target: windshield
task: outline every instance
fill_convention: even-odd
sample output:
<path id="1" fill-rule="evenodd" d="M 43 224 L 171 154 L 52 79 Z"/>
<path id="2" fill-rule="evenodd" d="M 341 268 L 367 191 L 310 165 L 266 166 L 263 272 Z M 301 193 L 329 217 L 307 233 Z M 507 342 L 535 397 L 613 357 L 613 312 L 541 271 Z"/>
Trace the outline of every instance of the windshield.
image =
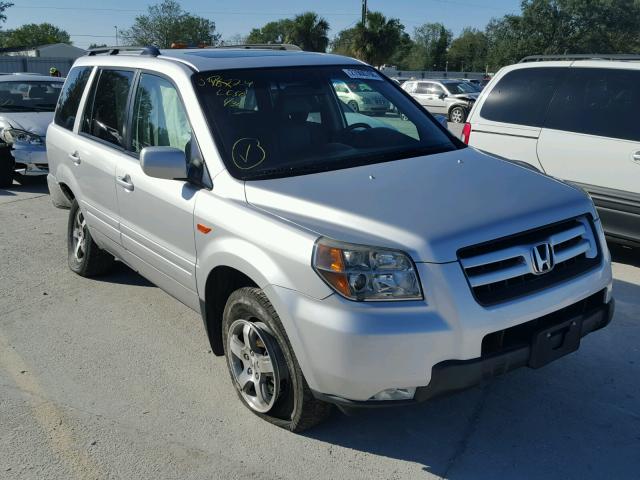
<path id="1" fill-rule="evenodd" d="M 478 91 L 475 87 L 470 84 L 466 82 L 442 82 L 449 92 L 454 95 L 458 94 L 473 93 L 478 93 Z"/>
<path id="2" fill-rule="evenodd" d="M 63 85 L 63 81 L 6 81 L 4 82 L 0 80 L 0 111 L 7 112 L 29 112 L 40 111 L 53 112 Z"/>
<path id="3" fill-rule="evenodd" d="M 369 67 L 314 67 L 300 67 L 205 72 L 194 75 L 194 84 L 228 169 L 234 177 L 246 180 L 291 176 L 401 159 L 453 150 L 460 148 L 428 114 L 399 91 L 397 87 Z M 358 97 L 345 90 L 344 85 L 358 92 L 370 92 Z"/>

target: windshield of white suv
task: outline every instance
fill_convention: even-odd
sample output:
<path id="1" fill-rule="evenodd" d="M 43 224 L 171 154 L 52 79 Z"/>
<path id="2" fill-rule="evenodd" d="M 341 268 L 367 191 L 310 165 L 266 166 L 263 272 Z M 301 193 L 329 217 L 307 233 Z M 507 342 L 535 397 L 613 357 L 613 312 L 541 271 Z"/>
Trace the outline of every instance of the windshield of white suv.
<path id="1" fill-rule="evenodd" d="M 389 161 L 454 150 L 462 147 L 428 114 L 408 98 L 393 84 L 369 67 L 351 66 L 315 66 L 205 72 L 194 75 L 194 84 L 228 170 L 237 178 L 248 180 L 291 176 Z M 358 86 L 356 91 L 368 93 L 357 95 L 346 94 L 340 85 Z"/>
<path id="2" fill-rule="evenodd" d="M 459 82 L 450 81 L 446 82 L 442 82 L 449 92 L 454 95 L 460 94 L 473 93 L 478 93 L 478 90 L 467 82 Z"/>
<path id="3" fill-rule="evenodd" d="M 0 112 L 53 112 L 63 85 L 62 81 L 0 81 Z"/>

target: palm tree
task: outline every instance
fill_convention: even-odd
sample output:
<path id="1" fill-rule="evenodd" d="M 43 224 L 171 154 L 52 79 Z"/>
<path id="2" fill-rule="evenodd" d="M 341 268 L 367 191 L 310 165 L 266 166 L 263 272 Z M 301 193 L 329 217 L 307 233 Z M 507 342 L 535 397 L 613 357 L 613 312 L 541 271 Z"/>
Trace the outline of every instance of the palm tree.
<path id="1" fill-rule="evenodd" d="M 329 29 L 329 23 L 323 18 L 312 12 L 307 12 L 295 17 L 288 26 L 285 41 L 296 45 L 306 51 L 325 52 L 329 43 L 328 33 Z"/>
<path id="2" fill-rule="evenodd" d="M 392 56 L 401 40 L 404 27 L 398 19 L 387 19 L 381 12 L 368 12 L 366 25 L 360 22 L 354 27 L 353 44 L 353 49 L 357 57 L 374 66 L 380 66 Z"/>

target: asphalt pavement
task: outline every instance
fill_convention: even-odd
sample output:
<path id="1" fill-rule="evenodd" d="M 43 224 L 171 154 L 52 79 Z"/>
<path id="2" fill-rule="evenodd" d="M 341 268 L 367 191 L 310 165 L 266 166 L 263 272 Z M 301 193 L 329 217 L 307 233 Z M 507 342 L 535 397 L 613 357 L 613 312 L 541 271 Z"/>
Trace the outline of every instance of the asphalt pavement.
<path id="1" fill-rule="evenodd" d="M 472 390 L 413 407 L 371 411 L 348 417 L 337 412 L 326 424 L 298 436 L 267 424 L 248 412 L 236 398 L 223 359 L 211 355 L 200 317 L 123 265 L 107 276 L 89 281 L 70 272 L 66 262 L 66 211 L 53 208 L 44 182 L 38 181 L 0 191 L 0 479 L 7 479 L 410 479 L 443 477 L 456 480 L 510 478 L 543 479 L 636 479 L 640 466 L 640 252 L 614 249 L 616 315 L 610 326 L 583 339 L 580 350 L 540 370 L 520 369 Z"/>

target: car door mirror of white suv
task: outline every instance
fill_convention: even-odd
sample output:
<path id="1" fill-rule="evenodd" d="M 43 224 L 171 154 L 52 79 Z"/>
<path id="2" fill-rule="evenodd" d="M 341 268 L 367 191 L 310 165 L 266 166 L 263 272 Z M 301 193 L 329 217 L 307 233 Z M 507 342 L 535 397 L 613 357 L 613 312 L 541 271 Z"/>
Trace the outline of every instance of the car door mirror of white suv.
<path id="1" fill-rule="evenodd" d="M 186 157 L 184 152 L 176 147 L 146 147 L 140 153 L 140 164 L 144 173 L 150 177 L 166 179 L 187 179 L 187 174 Z"/>

